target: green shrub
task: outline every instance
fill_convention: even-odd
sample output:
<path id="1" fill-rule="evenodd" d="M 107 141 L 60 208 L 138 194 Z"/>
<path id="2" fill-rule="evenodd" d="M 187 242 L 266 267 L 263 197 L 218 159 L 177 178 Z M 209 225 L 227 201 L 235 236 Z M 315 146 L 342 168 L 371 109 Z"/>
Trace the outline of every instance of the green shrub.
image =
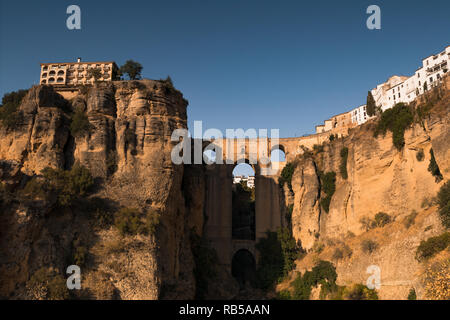
<path id="1" fill-rule="evenodd" d="M 425 157 L 423 149 L 419 149 L 416 154 L 416 158 L 419 162 L 423 161 Z"/>
<path id="2" fill-rule="evenodd" d="M 411 288 L 408 295 L 407 299 L 410 300 L 417 300 L 417 297 L 416 292 L 414 288 Z"/>
<path id="3" fill-rule="evenodd" d="M 7 93 L 3 96 L 2 100 L 2 104 L 0 106 L 0 120 L 5 127 L 9 129 L 16 127 L 22 119 L 22 114 L 18 110 L 22 100 L 28 92 L 28 90 L 18 90 L 18 91 Z"/>
<path id="4" fill-rule="evenodd" d="M 61 169 L 45 168 L 42 172 L 42 178 L 35 177 L 28 181 L 21 193 L 29 198 L 49 201 L 54 197 L 56 200 L 56 204 L 61 207 L 68 207 L 76 204 L 78 200 L 86 196 L 94 184 L 94 181 L 88 169 L 76 163 L 69 172 Z"/>
<path id="5" fill-rule="evenodd" d="M 371 240 L 366 239 L 362 241 L 361 246 L 362 249 L 364 253 L 369 254 L 373 253 L 378 247 L 378 245 L 376 242 Z"/>
<path id="6" fill-rule="evenodd" d="M 391 217 L 387 214 L 382 212 L 380 212 L 375 215 L 375 225 L 378 227 L 383 227 L 387 224 L 391 222 L 393 222 L 392 221 Z"/>
<path id="7" fill-rule="evenodd" d="M 73 113 L 72 120 L 70 126 L 70 131 L 73 137 L 80 138 L 88 134 L 91 126 L 88 118 L 86 114 L 81 108 L 77 108 L 77 109 L 74 114 Z"/>
<path id="8" fill-rule="evenodd" d="M 277 293 L 277 299 L 280 300 L 290 300 L 292 299 L 291 294 L 288 290 L 283 290 Z"/>
<path id="9" fill-rule="evenodd" d="M 303 276 L 300 274 L 298 274 L 297 278 L 291 283 L 293 290 L 292 298 L 296 300 L 305 300 L 310 299 L 311 289 L 319 284 L 321 284 L 325 291 L 320 295 L 324 296 L 326 293 L 335 291 L 337 288 L 336 284 L 337 274 L 334 266 L 330 262 L 321 260 L 313 267 L 311 271 L 306 271 Z"/>
<path id="10" fill-rule="evenodd" d="M 351 257 L 351 256 L 353 253 L 351 249 L 348 245 L 345 245 L 341 248 L 335 248 L 333 255 L 333 260 L 339 260 Z"/>
<path id="11" fill-rule="evenodd" d="M 346 298 L 350 300 L 378 300 L 378 296 L 376 291 L 374 289 L 370 289 L 366 286 L 362 284 L 357 284 L 352 287 L 346 290 L 345 295 Z"/>
<path id="12" fill-rule="evenodd" d="M 422 261 L 426 260 L 430 258 L 436 254 L 446 249 L 450 244 L 450 232 L 446 232 L 438 236 L 429 238 L 429 239 L 421 241 L 421 242 L 417 249 L 416 254 L 416 258 L 418 261 Z"/>
<path id="13" fill-rule="evenodd" d="M 391 131 L 393 135 L 393 144 L 398 150 L 402 149 L 405 143 L 404 138 L 404 133 L 407 128 L 413 123 L 413 114 L 410 108 L 406 104 L 402 103 L 397 103 L 393 108 L 385 110 L 381 115 L 374 133 L 375 138 L 379 133 L 385 134 L 387 130 Z"/>
<path id="14" fill-rule="evenodd" d="M 78 199 L 86 196 L 94 184 L 94 181 L 88 169 L 82 166 L 78 163 L 76 163 L 69 172 L 61 169 L 45 168 L 42 172 L 45 182 L 44 187 L 48 193 L 56 196 L 58 205 L 62 207 L 66 207 L 74 205 Z"/>
<path id="15" fill-rule="evenodd" d="M 348 177 L 347 167 L 348 153 L 348 149 L 349 148 L 345 147 L 341 149 L 340 154 L 341 160 L 340 167 L 339 167 L 341 175 L 343 179 L 347 179 Z"/>
<path id="16" fill-rule="evenodd" d="M 195 265 L 193 272 L 196 284 L 196 288 L 195 299 L 204 299 L 206 294 L 208 290 L 208 284 L 212 278 L 214 280 L 217 276 L 218 258 L 216 252 L 205 239 L 198 236 L 195 232 L 191 232 L 191 246 L 193 254 Z"/>
<path id="17" fill-rule="evenodd" d="M 433 149 L 430 149 L 430 156 L 431 154 L 430 162 L 428 167 L 428 171 L 435 177 L 436 182 L 440 182 L 443 178 L 437 163 L 435 159 Z"/>
<path id="18" fill-rule="evenodd" d="M 410 215 L 407 216 L 404 221 L 404 224 L 407 229 L 412 226 L 415 222 L 415 219 L 418 213 L 414 210 L 413 210 Z"/>
<path id="19" fill-rule="evenodd" d="M 439 215 L 442 223 L 445 228 L 450 228 L 450 181 L 447 181 L 440 189 L 437 196 L 437 201 L 439 208 Z"/>
<path id="20" fill-rule="evenodd" d="M 52 300 L 65 300 L 69 298 L 69 292 L 66 284 L 66 280 L 60 275 L 49 269 L 45 268 L 41 268 L 35 272 L 27 283 L 27 287 L 31 292 L 37 291 L 45 297 L 34 297 L 37 298 L 42 298 Z"/>
<path id="21" fill-rule="evenodd" d="M 321 199 L 320 203 L 321 203 L 323 209 L 328 213 L 332 197 L 336 189 L 335 183 L 336 181 L 336 173 L 334 172 L 328 172 L 324 174 L 323 173 L 319 173 L 319 177 L 321 182 L 321 189 L 325 195 L 325 197 Z"/>
<path id="22" fill-rule="evenodd" d="M 257 271 L 257 286 L 265 290 L 270 288 L 284 276 L 288 274 L 295 266 L 294 262 L 302 251 L 301 247 L 296 242 L 292 235 L 291 231 L 287 228 L 280 228 L 277 233 L 273 232 L 267 232 L 265 238 L 261 238 L 256 245 L 256 248 L 259 252 L 260 257 L 258 262 Z"/>
<path id="23" fill-rule="evenodd" d="M 280 187 L 283 187 L 285 183 L 287 183 L 289 190 L 292 191 L 292 177 L 295 170 L 296 166 L 294 163 L 290 162 L 286 164 L 282 171 L 279 179 L 279 183 Z"/>
<path id="24" fill-rule="evenodd" d="M 154 234 L 156 228 L 159 223 L 159 214 L 155 211 L 151 211 L 145 215 L 141 213 L 138 209 L 132 208 L 121 208 L 114 218 L 114 223 L 117 228 L 123 236 L 127 235 L 148 234 Z"/>

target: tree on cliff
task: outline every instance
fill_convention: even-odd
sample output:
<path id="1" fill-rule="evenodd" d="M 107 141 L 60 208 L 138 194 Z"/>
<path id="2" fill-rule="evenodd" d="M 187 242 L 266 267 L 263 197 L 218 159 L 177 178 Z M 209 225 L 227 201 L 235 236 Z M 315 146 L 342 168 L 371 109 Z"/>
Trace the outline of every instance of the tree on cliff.
<path id="1" fill-rule="evenodd" d="M 375 101 L 371 92 L 371 91 L 368 92 L 366 108 L 367 114 L 369 116 L 374 116 L 376 111 L 376 106 Z"/>
<path id="2" fill-rule="evenodd" d="M 119 71 L 122 75 L 127 74 L 130 80 L 136 80 L 141 78 L 141 73 L 143 68 L 141 64 L 132 60 L 127 60 L 125 64 L 121 66 Z"/>

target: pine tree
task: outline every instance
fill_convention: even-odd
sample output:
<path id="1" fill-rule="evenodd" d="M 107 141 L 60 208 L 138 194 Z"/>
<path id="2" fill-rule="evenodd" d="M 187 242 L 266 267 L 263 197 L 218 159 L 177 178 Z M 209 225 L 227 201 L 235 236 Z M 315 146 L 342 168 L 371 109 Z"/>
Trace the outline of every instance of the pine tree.
<path id="1" fill-rule="evenodd" d="M 367 114 L 369 116 L 374 116 L 375 114 L 376 108 L 375 101 L 371 92 L 370 91 L 368 92 L 366 108 Z"/>

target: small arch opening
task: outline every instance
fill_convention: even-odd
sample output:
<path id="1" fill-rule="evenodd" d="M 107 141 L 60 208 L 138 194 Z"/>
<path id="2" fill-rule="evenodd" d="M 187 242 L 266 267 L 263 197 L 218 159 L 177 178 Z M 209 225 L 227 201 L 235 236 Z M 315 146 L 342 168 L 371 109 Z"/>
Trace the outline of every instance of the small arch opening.
<path id="1" fill-rule="evenodd" d="M 241 249 L 236 252 L 233 257 L 232 262 L 232 275 L 238 282 L 241 288 L 245 288 L 246 286 L 254 284 L 256 280 L 256 262 L 251 252 L 246 249 Z"/>
<path id="2" fill-rule="evenodd" d="M 281 146 L 276 146 L 272 149 L 271 154 L 271 159 L 270 157 L 271 162 L 285 162 L 286 160 L 286 155 L 283 147 Z"/>

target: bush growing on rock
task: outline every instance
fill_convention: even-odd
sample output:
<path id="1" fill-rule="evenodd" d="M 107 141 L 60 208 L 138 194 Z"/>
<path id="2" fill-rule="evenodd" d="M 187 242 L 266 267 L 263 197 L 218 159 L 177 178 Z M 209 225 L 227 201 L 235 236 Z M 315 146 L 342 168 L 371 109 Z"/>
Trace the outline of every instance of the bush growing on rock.
<path id="1" fill-rule="evenodd" d="M 35 272 L 27 283 L 26 286 L 29 292 L 33 299 L 63 300 L 69 299 L 69 293 L 68 289 L 66 285 L 66 280 L 62 276 L 58 274 L 54 271 L 46 268 L 41 268 Z"/>
<path id="2" fill-rule="evenodd" d="M 155 211 L 151 211 L 144 215 L 137 209 L 133 208 L 122 208 L 115 216 L 114 224 L 123 236 L 127 235 L 148 234 L 154 234 L 156 228 L 159 223 L 159 214 Z"/>
<path id="3" fill-rule="evenodd" d="M 2 103 L 0 106 L 0 120 L 4 126 L 8 128 L 8 129 L 13 128 L 18 125 L 22 118 L 21 114 L 18 109 L 22 100 L 28 92 L 28 90 L 19 90 L 4 94 L 2 99 Z"/>
<path id="4" fill-rule="evenodd" d="M 292 191 L 292 177 L 296 167 L 294 163 L 290 162 L 286 164 L 282 171 L 279 179 L 279 183 L 280 187 L 283 187 L 285 183 L 287 183 L 289 190 Z"/>
<path id="5" fill-rule="evenodd" d="M 336 173 L 332 171 L 331 172 L 323 173 L 319 173 L 319 176 L 321 183 L 322 190 L 326 196 L 321 199 L 320 203 L 321 203 L 323 209 L 328 213 L 332 197 L 336 189 L 335 183 L 336 181 Z"/>
<path id="6" fill-rule="evenodd" d="M 430 149 L 430 162 L 428 167 L 428 171 L 435 177 L 436 183 L 440 182 L 443 178 L 438 165 L 435 159 L 433 149 Z"/>
<path id="7" fill-rule="evenodd" d="M 23 194 L 33 198 L 37 198 L 49 201 L 54 197 L 57 205 L 61 207 L 69 207 L 75 204 L 77 200 L 86 196 L 94 184 L 94 181 L 88 169 L 76 163 L 69 172 L 61 169 L 45 168 L 42 172 L 42 178 L 34 177 L 28 182 L 22 191 Z"/>
<path id="8" fill-rule="evenodd" d="M 429 238 L 429 239 L 421 241 L 420 245 L 418 247 L 416 253 L 416 259 L 419 261 L 423 261 L 428 259 L 432 257 L 438 253 L 446 249 L 450 244 L 450 232 L 446 232 L 438 236 Z"/>
<path id="9" fill-rule="evenodd" d="M 404 133 L 407 128 L 413 123 L 413 114 L 410 107 L 403 103 L 397 103 L 393 108 L 385 110 L 381 115 L 374 133 L 375 137 L 380 134 L 385 134 L 387 130 L 391 131 L 393 135 L 393 144 L 398 150 L 402 149 L 405 143 L 404 138 Z"/>
<path id="10" fill-rule="evenodd" d="M 384 226 L 392 221 L 391 216 L 383 212 L 380 212 L 375 215 L 375 225 L 378 227 L 384 227 Z"/>
<path id="11" fill-rule="evenodd" d="M 450 181 L 447 181 L 440 189 L 437 196 L 437 201 L 439 208 L 439 215 L 442 223 L 445 228 L 450 228 Z"/>
<path id="12" fill-rule="evenodd" d="M 349 148 L 345 147 L 341 149 L 340 154 L 341 160 L 340 167 L 339 167 L 341 175 L 343 179 L 347 179 L 348 177 L 347 167 L 348 155 L 348 149 Z"/>
<path id="13" fill-rule="evenodd" d="M 297 277 L 291 284 L 293 288 L 292 298 L 296 300 L 309 300 L 312 288 L 320 284 L 322 285 L 322 290 L 321 295 L 324 296 L 331 292 L 335 291 L 337 288 L 336 284 L 337 274 L 334 267 L 332 263 L 325 261 L 321 260 L 313 267 L 311 271 L 306 271 L 303 276 L 299 273 Z"/>
<path id="14" fill-rule="evenodd" d="M 419 149 L 416 154 L 416 158 L 419 162 L 423 161 L 425 157 L 423 149 Z"/>
<path id="15" fill-rule="evenodd" d="M 414 288 L 411 288 L 408 295 L 407 299 L 410 300 L 417 300 L 417 297 L 416 292 Z"/>
<path id="16" fill-rule="evenodd" d="M 376 291 L 374 289 L 370 289 L 366 286 L 362 284 L 357 284 L 352 287 L 347 289 L 346 288 L 344 295 L 346 299 L 351 300 L 378 300 L 378 295 Z"/>
<path id="17" fill-rule="evenodd" d="M 363 252 L 367 254 L 371 254 L 378 248 L 378 244 L 375 241 L 366 239 L 362 241 L 361 246 Z"/>

